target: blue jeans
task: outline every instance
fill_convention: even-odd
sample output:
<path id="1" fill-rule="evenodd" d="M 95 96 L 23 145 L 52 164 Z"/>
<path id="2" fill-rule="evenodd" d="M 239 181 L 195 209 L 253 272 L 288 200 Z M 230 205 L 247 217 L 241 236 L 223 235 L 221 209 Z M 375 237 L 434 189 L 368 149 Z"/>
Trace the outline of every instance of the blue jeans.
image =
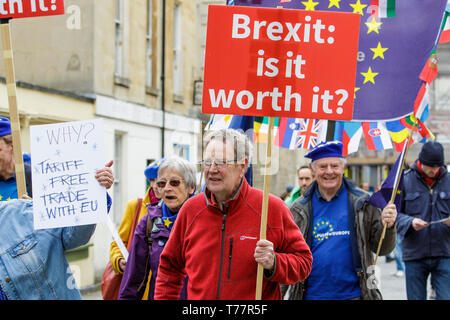
<path id="1" fill-rule="evenodd" d="M 429 275 L 431 274 L 431 283 L 436 293 L 436 300 L 450 300 L 450 258 L 446 258 L 428 258 L 410 261 L 405 261 L 405 265 L 406 269 L 405 273 L 407 296 L 407 300 L 427 300 L 427 280 Z"/>
<path id="2" fill-rule="evenodd" d="M 397 271 L 403 271 L 405 270 L 404 263 L 402 259 L 401 239 L 402 237 L 397 233 L 396 241 L 396 245 L 394 250 L 395 254 L 395 259 L 397 267 Z"/>

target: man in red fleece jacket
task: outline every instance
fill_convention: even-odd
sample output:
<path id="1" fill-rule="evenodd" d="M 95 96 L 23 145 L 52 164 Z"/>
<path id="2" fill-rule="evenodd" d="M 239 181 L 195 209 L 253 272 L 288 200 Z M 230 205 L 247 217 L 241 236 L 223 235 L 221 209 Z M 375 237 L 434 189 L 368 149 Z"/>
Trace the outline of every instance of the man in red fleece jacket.
<path id="1" fill-rule="evenodd" d="M 251 158 L 252 146 L 245 134 L 232 129 L 224 129 L 209 133 L 204 140 L 205 148 L 203 164 L 206 184 L 206 191 L 188 200 L 181 209 L 171 235 L 161 256 L 155 291 L 155 299 L 178 299 L 183 279 L 188 275 L 188 299 L 255 299 L 257 264 L 262 264 L 264 268 L 262 299 L 281 299 L 280 284 L 292 284 L 305 279 L 310 274 L 312 263 L 312 255 L 288 208 L 280 198 L 269 195 L 267 230 L 267 240 L 259 240 L 263 194 L 261 190 L 250 187 L 244 177 Z"/>

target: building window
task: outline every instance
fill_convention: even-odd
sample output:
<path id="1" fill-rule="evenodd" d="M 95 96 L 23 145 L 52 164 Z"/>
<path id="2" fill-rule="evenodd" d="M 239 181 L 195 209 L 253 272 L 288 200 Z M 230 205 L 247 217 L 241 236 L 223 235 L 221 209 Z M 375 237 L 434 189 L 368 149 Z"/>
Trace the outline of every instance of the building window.
<path id="1" fill-rule="evenodd" d="M 157 70 L 154 70 L 153 63 L 154 58 L 153 55 L 154 52 L 153 47 L 153 0 L 147 0 L 147 17 L 146 52 L 146 87 L 151 88 L 155 86 L 155 83 L 153 73 Z"/>
<path id="2" fill-rule="evenodd" d="M 122 176 L 123 160 L 122 156 L 123 152 L 123 134 L 116 132 L 114 136 L 114 183 L 113 196 L 113 200 L 115 204 L 113 207 L 114 208 L 113 213 L 113 220 L 115 224 L 120 224 L 122 217 L 122 207 L 121 202 L 122 204 L 121 198 L 122 192 L 121 187 L 122 189 L 121 180 Z"/>
<path id="3" fill-rule="evenodd" d="M 116 0 L 115 7 L 115 61 L 114 80 L 116 84 L 124 86 L 129 87 L 130 83 L 127 78 L 126 71 L 126 50 L 125 15 L 125 0 Z"/>
<path id="4" fill-rule="evenodd" d="M 190 146 L 185 144 L 173 144 L 173 148 L 174 152 L 175 155 L 180 157 L 188 161 L 190 160 Z"/>
<path id="5" fill-rule="evenodd" d="M 116 0 L 116 5 L 115 12 L 116 10 L 115 21 L 115 75 L 119 76 L 123 76 L 123 54 L 124 50 L 123 46 L 124 38 L 124 22 L 123 24 L 124 16 L 124 0 Z"/>
<path id="6" fill-rule="evenodd" d="M 173 31 L 173 92 L 176 97 L 176 99 L 182 96 L 182 43 L 182 25 L 181 5 L 176 3 L 174 8 Z"/>

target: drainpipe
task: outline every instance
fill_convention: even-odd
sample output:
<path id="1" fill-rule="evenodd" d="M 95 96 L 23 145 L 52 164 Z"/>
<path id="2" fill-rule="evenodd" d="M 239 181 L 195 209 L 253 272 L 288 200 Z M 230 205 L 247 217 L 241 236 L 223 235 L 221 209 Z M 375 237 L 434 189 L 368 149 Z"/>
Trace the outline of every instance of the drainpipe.
<path id="1" fill-rule="evenodd" d="M 165 136 L 165 45 L 166 13 L 166 1 L 162 0 L 162 42 L 161 47 L 162 45 L 161 72 L 161 105 L 162 115 L 161 138 L 161 157 L 164 157 L 165 153 L 164 154 Z"/>

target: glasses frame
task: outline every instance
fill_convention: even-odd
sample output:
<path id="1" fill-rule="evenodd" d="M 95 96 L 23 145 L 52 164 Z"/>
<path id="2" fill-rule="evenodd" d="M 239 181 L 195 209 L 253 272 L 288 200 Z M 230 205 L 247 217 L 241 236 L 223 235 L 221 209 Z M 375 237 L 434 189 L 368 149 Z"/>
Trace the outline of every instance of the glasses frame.
<path id="1" fill-rule="evenodd" d="M 232 164 L 236 163 L 240 160 L 243 160 L 241 159 L 236 159 L 224 160 L 220 160 L 218 161 L 221 163 L 216 162 L 219 160 L 216 159 L 212 160 L 203 160 L 199 161 L 199 165 L 204 166 L 202 167 L 207 169 L 211 168 L 213 165 L 213 164 L 218 168 L 225 168 L 228 164 Z M 207 164 L 207 162 L 210 162 L 210 164 Z"/>
<path id="2" fill-rule="evenodd" d="M 181 183 L 181 182 L 186 181 L 183 179 L 171 179 L 167 181 L 163 180 L 160 180 L 156 181 L 156 186 L 160 189 L 164 189 L 167 185 L 168 184 L 172 187 L 179 187 Z M 158 185 L 160 182 L 164 182 L 164 186 L 162 186 L 162 187 Z M 175 185 L 172 183 L 173 181 L 175 184 Z"/>

